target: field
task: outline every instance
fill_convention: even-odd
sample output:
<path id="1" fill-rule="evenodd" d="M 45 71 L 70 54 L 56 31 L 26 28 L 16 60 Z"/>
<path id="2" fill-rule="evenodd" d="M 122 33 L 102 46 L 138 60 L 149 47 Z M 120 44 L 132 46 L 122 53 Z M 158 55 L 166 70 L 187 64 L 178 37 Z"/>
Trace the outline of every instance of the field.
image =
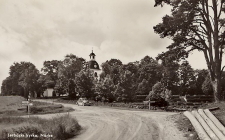
<path id="1" fill-rule="evenodd" d="M 28 140 L 33 139 L 43 140 L 50 139 L 58 140 L 67 139 L 75 136 L 80 133 L 81 128 L 76 119 L 67 114 L 68 115 L 62 115 L 54 117 L 55 118 L 45 119 L 41 118 L 32 116 L 33 115 L 43 114 L 56 113 L 67 112 L 75 110 L 70 107 L 65 107 L 59 104 L 55 104 L 40 102 L 33 101 L 33 106 L 30 107 L 30 116 L 31 117 L 27 118 L 27 111 L 26 106 L 22 106 L 22 101 L 27 100 L 22 97 L 18 96 L 0 96 L 0 139 L 4 139 L 6 140 L 13 139 L 17 139 L 19 135 L 12 135 L 15 134 L 19 134 L 20 139 Z"/>
<path id="2" fill-rule="evenodd" d="M 0 96 L 0 116 L 17 116 L 26 115 L 27 113 L 27 107 L 22 105 L 22 101 L 26 101 L 26 99 L 22 97 L 18 96 Z M 61 105 L 55 105 L 53 104 L 40 102 L 32 101 L 33 105 L 31 106 L 30 107 L 30 115 L 43 114 L 55 113 L 68 112 L 73 111 L 74 109 L 66 107 L 64 107 Z"/>

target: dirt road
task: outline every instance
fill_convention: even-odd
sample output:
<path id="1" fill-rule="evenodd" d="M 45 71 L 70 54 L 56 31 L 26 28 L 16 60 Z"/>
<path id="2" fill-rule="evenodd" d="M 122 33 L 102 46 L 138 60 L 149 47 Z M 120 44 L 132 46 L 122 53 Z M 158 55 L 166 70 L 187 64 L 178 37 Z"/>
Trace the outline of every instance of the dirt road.
<path id="1" fill-rule="evenodd" d="M 185 140 L 185 137 L 182 136 L 181 132 L 178 131 L 173 122 L 166 121 L 167 116 L 175 114 L 176 113 L 160 112 L 136 111 L 107 108 L 91 106 L 80 106 L 68 104 L 63 104 L 64 106 L 73 107 L 75 111 L 68 113 L 77 118 L 78 122 L 84 128 L 81 134 L 76 137 L 70 140 Z M 50 115 L 44 115 L 45 116 L 50 117 L 54 115 L 54 114 Z"/>

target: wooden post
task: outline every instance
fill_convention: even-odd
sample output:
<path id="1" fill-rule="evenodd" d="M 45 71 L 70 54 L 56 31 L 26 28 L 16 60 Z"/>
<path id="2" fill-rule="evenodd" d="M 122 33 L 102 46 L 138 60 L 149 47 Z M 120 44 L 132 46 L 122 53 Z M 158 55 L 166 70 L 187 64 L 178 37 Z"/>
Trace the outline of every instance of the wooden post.
<path id="1" fill-rule="evenodd" d="M 151 106 L 150 103 L 150 96 L 149 98 L 149 111 Z"/>
<path id="2" fill-rule="evenodd" d="M 30 112 L 29 102 L 27 106 L 28 106 L 28 118 L 30 118 L 29 112 Z"/>
<path id="3" fill-rule="evenodd" d="M 30 105 L 29 107 L 30 101 L 30 94 L 29 92 L 28 99 L 28 103 L 27 107 L 28 111 L 28 117 L 31 117 L 29 116 L 30 114 Z"/>

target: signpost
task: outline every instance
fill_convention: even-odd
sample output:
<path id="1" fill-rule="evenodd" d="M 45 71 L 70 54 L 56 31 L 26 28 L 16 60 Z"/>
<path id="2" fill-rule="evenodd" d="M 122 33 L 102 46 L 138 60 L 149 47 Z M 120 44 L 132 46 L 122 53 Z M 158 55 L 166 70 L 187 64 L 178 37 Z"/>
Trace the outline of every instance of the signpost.
<path id="1" fill-rule="evenodd" d="M 29 102 L 32 101 L 30 99 L 30 95 L 28 95 L 28 97 L 27 101 L 22 101 L 22 105 L 25 106 L 27 106 L 27 112 L 29 118 L 30 109 L 30 106 L 33 106 L 33 103 Z"/>
<path id="2" fill-rule="evenodd" d="M 22 105 L 27 105 L 29 102 L 30 101 L 22 101 Z"/>
<path id="3" fill-rule="evenodd" d="M 157 101 L 150 101 L 150 99 L 147 101 L 143 101 L 143 102 L 146 106 L 148 103 L 149 109 L 150 111 L 151 108 L 151 103 L 155 103 Z"/>

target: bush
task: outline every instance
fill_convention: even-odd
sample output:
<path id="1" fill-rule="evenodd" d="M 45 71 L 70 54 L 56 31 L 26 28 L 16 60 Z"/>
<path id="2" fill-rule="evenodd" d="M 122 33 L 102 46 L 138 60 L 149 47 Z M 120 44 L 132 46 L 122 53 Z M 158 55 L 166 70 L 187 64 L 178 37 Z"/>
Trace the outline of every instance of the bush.
<path id="1" fill-rule="evenodd" d="M 32 117 L 28 119 L 27 118 L 17 117 L 6 117 L 0 118 L 0 125 L 3 126 L 7 126 L 7 128 L 3 129 L 5 127 L 0 127 L 0 139 L 9 139 L 8 136 L 9 132 L 11 134 L 15 133 L 16 134 L 27 134 L 31 135 L 34 134 L 39 136 L 38 138 L 34 137 L 30 137 L 29 139 L 36 140 L 46 140 L 46 137 L 40 137 L 41 134 L 46 134 L 53 135 L 51 139 L 58 140 L 62 140 L 67 139 L 73 137 L 77 135 L 81 129 L 81 127 L 78 123 L 76 119 L 73 118 L 69 115 L 65 115 L 64 116 L 60 116 L 47 120 L 49 119 L 43 119 L 36 117 Z M 23 139 L 26 140 L 26 138 Z"/>
<path id="2" fill-rule="evenodd" d="M 43 112 L 43 108 L 37 107 L 31 107 L 30 109 L 30 113 L 35 114 L 39 112 Z"/>
<path id="3" fill-rule="evenodd" d="M 150 91 L 148 97 L 147 95 L 146 100 L 149 100 L 149 97 L 151 101 L 155 101 L 154 106 L 158 106 L 161 107 L 166 106 L 168 105 L 168 101 L 171 97 L 171 91 L 167 89 L 166 88 L 161 82 L 157 82 L 152 88 L 152 91 Z"/>

